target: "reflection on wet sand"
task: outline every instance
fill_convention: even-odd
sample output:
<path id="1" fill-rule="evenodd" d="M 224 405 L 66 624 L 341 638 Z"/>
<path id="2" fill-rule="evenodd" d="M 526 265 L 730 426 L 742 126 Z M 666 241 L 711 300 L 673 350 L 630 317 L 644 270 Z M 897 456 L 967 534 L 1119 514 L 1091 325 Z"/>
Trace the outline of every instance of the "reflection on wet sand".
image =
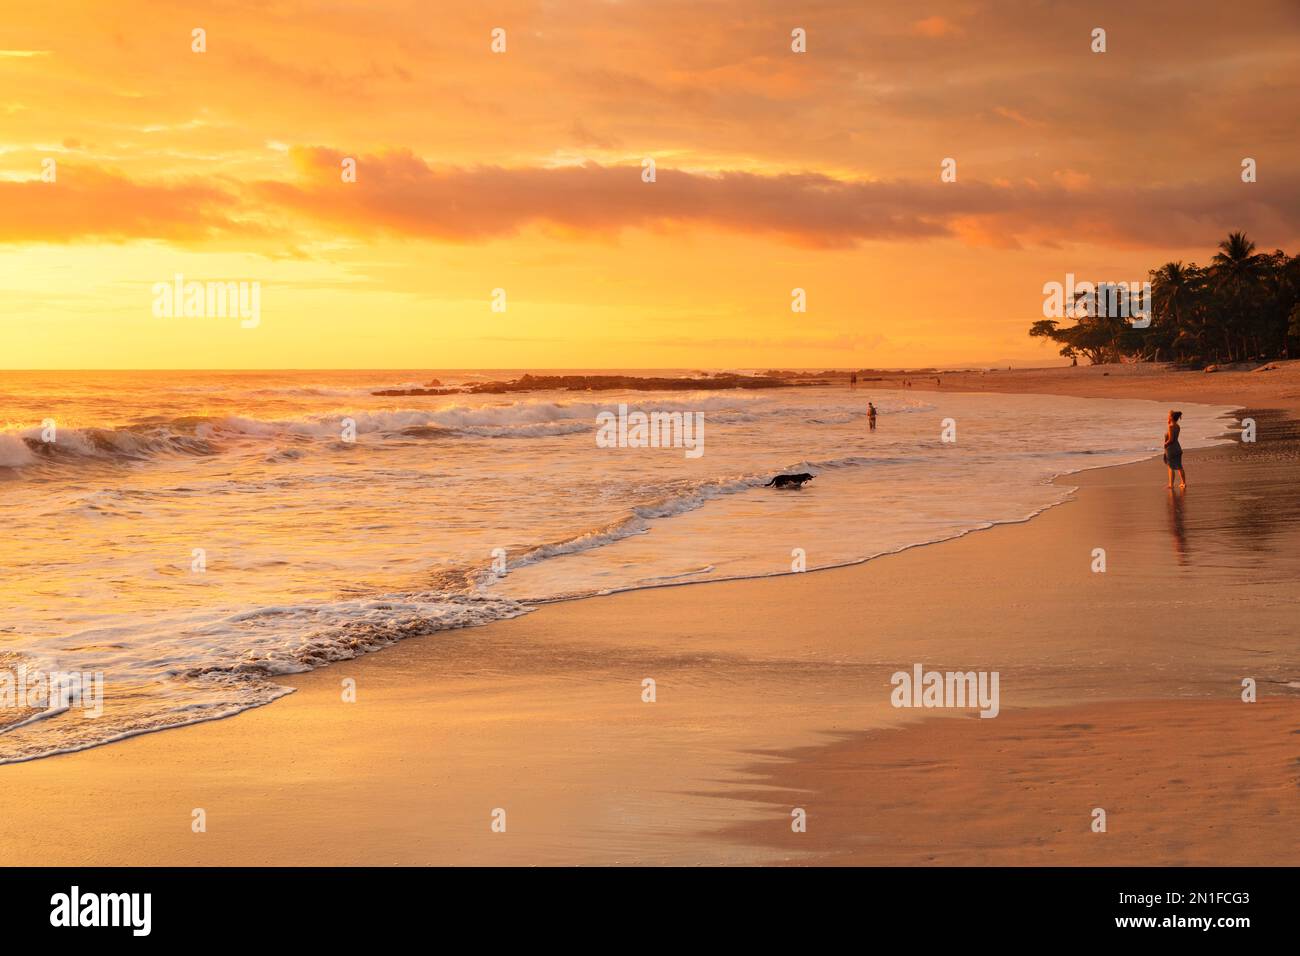
<path id="1" fill-rule="evenodd" d="M 1198 500 L 1192 503 L 1186 496 L 1191 492 L 1170 491 L 1166 516 L 1179 566 L 1188 565 L 1190 554 L 1188 527 L 1198 543 L 1198 553 L 1222 556 L 1226 548 L 1240 553 L 1233 562 L 1254 565 L 1266 563 L 1269 555 L 1287 546 L 1286 532 L 1300 525 L 1300 485 L 1295 478 L 1300 456 L 1300 428 L 1296 421 L 1273 409 L 1248 409 L 1238 413 L 1256 418 L 1259 428 L 1257 442 L 1231 445 L 1199 452 L 1196 462 L 1228 469 L 1196 489 Z"/>
<path id="2" fill-rule="evenodd" d="M 1171 487 L 1168 492 L 1169 502 L 1169 514 L 1170 528 L 1173 534 L 1175 555 L 1180 566 L 1186 566 L 1188 562 L 1188 542 L 1186 528 L 1184 508 L 1184 493 Z"/>

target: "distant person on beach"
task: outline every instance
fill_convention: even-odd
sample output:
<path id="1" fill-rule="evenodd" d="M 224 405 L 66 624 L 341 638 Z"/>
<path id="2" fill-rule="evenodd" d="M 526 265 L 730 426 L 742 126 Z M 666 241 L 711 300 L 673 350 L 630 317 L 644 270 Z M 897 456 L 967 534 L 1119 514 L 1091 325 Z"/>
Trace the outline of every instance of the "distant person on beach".
<path id="1" fill-rule="evenodd" d="M 873 431 L 876 430 L 877 411 L 874 405 L 869 401 L 868 407 L 869 430 Z"/>
<path id="2" fill-rule="evenodd" d="M 857 381 L 857 377 L 856 373 L 852 373 L 850 381 L 851 389 L 856 387 Z"/>
<path id="3" fill-rule="evenodd" d="M 1164 437 L 1164 460 L 1167 465 L 1169 473 L 1169 488 L 1173 489 L 1174 475 L 1176 471 L 1181 479 L 1180 484 L 1181 489 L 1186 489 L 1186 478 L 1182 462 L 1182 450 L 1179 440 L 1181 411 L 1170 410 L 1167 421 L 1167 430 Z"/>

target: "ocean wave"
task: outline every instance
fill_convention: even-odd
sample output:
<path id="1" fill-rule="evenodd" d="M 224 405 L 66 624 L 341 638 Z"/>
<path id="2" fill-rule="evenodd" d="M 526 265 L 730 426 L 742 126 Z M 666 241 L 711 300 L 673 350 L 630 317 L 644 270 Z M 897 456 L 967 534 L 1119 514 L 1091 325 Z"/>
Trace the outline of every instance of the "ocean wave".
<path id="1" fill-rule="evenodd" d="M 330 663 L 350 659 L 411 637 L 447 630 L 480 625 L 525 614 L 529 608 L 510 599 L 461 594 L 415 593 L 324 603 L 266 606 L 235 614 L 209 628 L 209 632 L 273 632 L 274 639 L 249 649 L 235 660 L 221 660 L 183 671 L 181 676 L 190 677 L 218 673 L 256 673 L 268 676 L 298 673 Z"/>
<path id="2" fill-rule="evenodd" d="M 0 726 L 0 765 L 87 749 L 141 734 L 227 717 L 292 693 L 274 679 L 355 658 L 409 638 L 457 628 L 476 626 L 525 614 L 530 608 L 507 598 L 432 593 L 414 593 L 323 603 L 265 606 L 216 617 L 161 616 L 134 631 L 148 640 L 127 644 L 114 640 L 112 628 L 69 635 L 53 647 L 24 649 L 28 668 L 87 673 L 104 673 L 114 692 L 103 698 L 103 712 L 90 719 L 79 708 L 66 706 L 16 713 L 13 720 Z M 11 655 L 0 662 L 13 671 L 18 660 Z"/>
<path id="3" fill-rule="evenodd" d="M 39 426 L 0 434 L 0 468 L 25 468 L 38 463 L 58 464 L 87 460 L 124 463 L 168 456 L 210 456 L 257 441 L 276 445 L 266 453 L 268 463 L 302 458 L 303 448 L 284 447 L 284 443 L 342 442 L 345 430 L 354 430 L 358 439 L 545 438 L 595 431 L 597 414 L 617 408 L 618 402 L 562 402 L 527 400 L 480 405 L 456 405 L 431 409 L 343 410 L 283 419 L 264 419 L 242 416 L 188 416 L 173 418 L 152 417 L 132 424 L 109 427 L 59 427 L 52 443 L 44 441 Z M 630 410 L 708 412 L 717 424 L 751 422 L 758 417 L 742 407 L 754 397 L 706 394 L 662 400 L 651 398 L 626 402 Z"/>
<path id="4" fill-rule="evenodd" d="M 285 695 L 284 676 L 349 660 L 409 638 L 525 614 L 534 604 L 614 590 L 786 573 L 792 527 L 815 568 L 837 566 L 1031 514 L 1069 493 L 1035 491 L 1049 475 L 1150 455 L 1142 410 L 1084 434 L 1082 443 L 1050 445 L 1057 427 L 1035 407 L 1018 418 L 1010 401 L 998 428 L 954 448 L 941 444 L 925 418 L 935 407 L 918 397 L 882 398 L 883 435 L 869 437 L 859 423 L 866 400 L 842 393 L 759 395 L 675 394 L 500 402 L 339 412 L 329 398 L 311 415 L 149 417 L 115 429 L 60 429 L 60 442 L 72 434 L 63 461 L 247 452 L 236 467 L 167 467 L 73 484 L 65 494 L 31 486 L 26 508 L 12 509 L 28 542 L 67 517 L 130 521 L 143 558 L 122 547 L 85 557 L 82 537 L 49 542 L 48 565 L 71 597 L 101 581 L 130 580 L 133 604 L 72 610 L 42 598 L 0 624 L 4 643 L 58 658 L 65 668 L 104 670 L 110 690 L 104 717 L 87 721 L 75 712 L 49 714 L 0 734 L 0 763 L 86 748 L 132 735 L 224 717 Z M 620 399 L 636 410 L 705 411 L 709 422 L 761 422 L 759 427 L 719 430 L 712 453 L 696 464 L 674 456 L 633 455 L 592 466 L 591 438 L 528 445 L 539 438 L 594 432 L 597 412 L 616 409 Z M 169 568 L 189 552 L 174 543 L 200 508 L 260 545 L 228 563 L 229 576 L 200 591 L 178 588 Z M 0 460 L 18 468 L 57 460 L 30 445 L 31 433 L 0 433 Z M 759 491 L 778 472 L 825 474 L 804 496 Z M 500 581 L 491 571 L 486 553 L 500 538 L 516 581 Z M 345 447 L 339 440 L 341 417 L 352 417 L 363 442 Z M 630 548 L 563 560 L 653 531 Z M 511 437 L 521 443 L 493 454 L 460 454 Z M 305 505 L 330 515 L 328 534 L 313 526 Z M 408 450 L 363 461 L 360 451 L 376 447 Z M 887 415 L 916 413 L 904 429 L 890 430 Z M 287 464 L 319 453 L 322 468 Z M 1006 484 L 1008 474 L 1031 474 L 1034 483 Z M 856 526 L 871 495 L 871 523 Z M 1044 460 L 1026 473 L 1021 457 Z M 670 520 L 703 509 L 693 520 Z"/>
<path id="5" fill-rule="evenodd" d="M 169 426 L 140 425 L 116 428 L 58 428 L 51 441 L 46 441 L 39 427 L 0 434 L 0 467 L 23 468 L 38 464 L 74 463 L 87 460 L 130 462 L 168 455 L 202 456 L 215 454 L 219 450 L 207 438 L 193 432 L 178 431 Z"/>
<path id="6" fill-rule="evenodd" d="M 38 460 L 26 441 L 20 435 L 0 433 L 0 468 L 21 468 L 34 463 Z"/>

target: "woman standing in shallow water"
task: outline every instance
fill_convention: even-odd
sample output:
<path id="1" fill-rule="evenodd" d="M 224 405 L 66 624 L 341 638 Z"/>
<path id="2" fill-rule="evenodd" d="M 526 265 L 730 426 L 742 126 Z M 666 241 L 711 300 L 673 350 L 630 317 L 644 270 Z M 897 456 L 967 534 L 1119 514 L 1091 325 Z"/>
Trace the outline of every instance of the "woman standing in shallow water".
<path id="1" fill-rule="evenodd" d="M 1173 488 L 1175 470 L 1181 478 L 1180 488 L 1186 489 L 1186 478 L 1182 463 L 1182 449 L 1179 441 L 1180 427 L 1178 422 L 1182 415 L 1181 411 L 1171 410 L 1168 415 L 1167 428 L 1164 438 L 1164 459 L 1169 471 L 1169 489 Z"/>

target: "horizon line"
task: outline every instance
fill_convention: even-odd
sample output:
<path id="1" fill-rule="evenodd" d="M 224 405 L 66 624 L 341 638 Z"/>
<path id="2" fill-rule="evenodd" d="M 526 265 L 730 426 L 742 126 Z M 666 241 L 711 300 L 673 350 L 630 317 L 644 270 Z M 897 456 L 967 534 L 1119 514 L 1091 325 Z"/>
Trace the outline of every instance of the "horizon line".
<path id="1" fill-rule="evenodd" d="M 555 366 L 425 366 L 343 367 L 334 366 L 226 368 L 222 367 L 111 367 L 81 368 L 50 367 L 38 368 L 0 368 L 0 373 L 53 372 L 224 372 L 229 373 L 250 372 L 383 372 L 406 371 L 449 372 L 593 372 L 612 373 L 704 371 L 713 372 L 735 371 L 739 368 L 756 369 L 761 367 L 753 366 L 671 366 L 637 367 Z M 958 364 L 875 367 L 863 365 L 853 366 L 766 366 L 765 370 L 801 372 L 834 372 L 877 371 L 888 372 L 941 371 L 975 371 L 1004 368 L 1003 363 L 970 363 Z M 1067 364 L 1053 365 L 1015 366 L 1014 360 L 1011 364 L 1015 370 L 1043 370 L 1071 366 Z"/>

